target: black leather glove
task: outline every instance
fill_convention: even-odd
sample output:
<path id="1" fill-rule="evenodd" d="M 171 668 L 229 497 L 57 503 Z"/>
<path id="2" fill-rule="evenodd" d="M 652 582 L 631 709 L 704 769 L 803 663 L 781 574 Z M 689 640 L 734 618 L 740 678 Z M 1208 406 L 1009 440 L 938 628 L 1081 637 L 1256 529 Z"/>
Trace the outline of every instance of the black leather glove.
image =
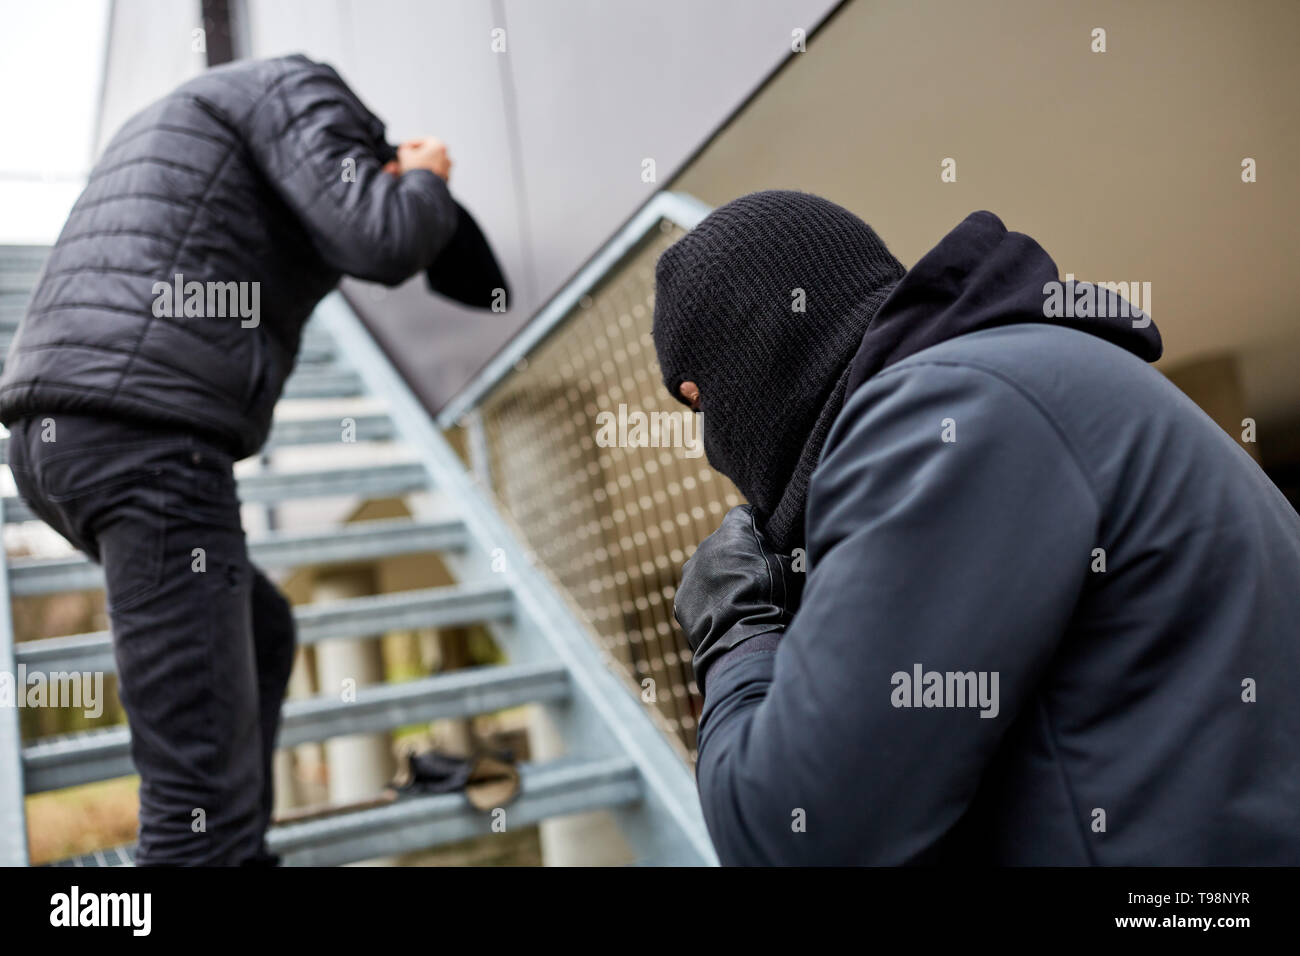
<path id="1" fill-rule="evenodd" d="M 683 568 L 683 578 L 675 596 L 674 613 L 694 653 L 695 680 L 703 693 L 707 669 L 720 657 L 752 637 L 783 632 L 801 597 L 804 573 L 792 571 L 792 558 L 772 552 L 757 524 L 750 505 L 740 505 L 727 514 L 718 530 L 704 540 Z"/>

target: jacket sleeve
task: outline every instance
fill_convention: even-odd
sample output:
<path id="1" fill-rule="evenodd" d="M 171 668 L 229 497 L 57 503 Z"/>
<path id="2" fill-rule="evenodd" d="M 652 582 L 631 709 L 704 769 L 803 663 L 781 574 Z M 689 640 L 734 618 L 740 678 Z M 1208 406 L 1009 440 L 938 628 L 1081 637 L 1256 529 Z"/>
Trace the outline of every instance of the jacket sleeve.
<path id="1" fill-rule="evenodd" d="M 705 817 L 721 860 L 729 864 L 906 864 L 935 860 L 944 838 L 966 810 L 1009 725 L 1035 703 L 1035 689 L 1081 595 L 1096 537 L 1098 508 L 1080 465 L 1062 436 L 1031 398 L 993 373 L 957 364 L 912 364 L 878 375 L 853 395 L 835 425 L 810 490 L 808 539 L 811 566 L 801 606 L 774 648 L 714 665 L 702 716 L 697 770 Z M 968 706 L 915 706 L 927 702 L 958 703 L 968 687 L 987 691 Z M 911 687 L 916 669 L 945 676 L 937 694 L 927 677 Z"/>
<path id="2" fill-rule="evenodd" d="M 457 213 L 445 180 L 426 170 L 414 170 L 397 178 L 383 171 L 375 139 L 352 96 L 327 74 L 304 72 L 281 80 L 256 110 L 248 137 L 251 153 L 273 187 L 305 227 L 315 248 L 330 266 L 350 276 L 395 286 L 431 265 L 454 231 Z"/>

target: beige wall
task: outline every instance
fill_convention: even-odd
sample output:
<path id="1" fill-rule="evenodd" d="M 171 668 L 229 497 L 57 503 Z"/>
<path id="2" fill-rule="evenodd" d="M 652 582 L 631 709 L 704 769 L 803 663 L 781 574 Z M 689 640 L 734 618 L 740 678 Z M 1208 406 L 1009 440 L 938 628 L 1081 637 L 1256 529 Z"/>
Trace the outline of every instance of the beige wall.
<path id="1" fill-rule="evenodd" d="M 1246 411 L 1260 422 L 1261 438 L 1293 425 L 1300 410 L 1300 297 L 1294 277 L 1300 257 L 1300 190 L 1288 165 L 1300 152 L 1296 113 L 1300 3 L 1196 0 L 1144 3 L 1016 0 L 980 4 L 951 0 L 853 0 L 673 185 L 714 205 L 757 188 L 804 188 L 843 203 L 870 221 L 910 265 L 968 213 L 985 207 L 1040 241 L 1065 272 L 1096 281 L 1149 281 L 1166 348 L 1163 369 L 1226 353 L 1238 360 Z M 1248 155 L 1258 162 L 1258 182 L 1242 183 L 1240 163 Z M 940 162 L 950 156 L 957 162 L 957 182 L 940 182 Z M 1092 28 L 1107 29 L 1107 53 L 1090 52 Z"/>

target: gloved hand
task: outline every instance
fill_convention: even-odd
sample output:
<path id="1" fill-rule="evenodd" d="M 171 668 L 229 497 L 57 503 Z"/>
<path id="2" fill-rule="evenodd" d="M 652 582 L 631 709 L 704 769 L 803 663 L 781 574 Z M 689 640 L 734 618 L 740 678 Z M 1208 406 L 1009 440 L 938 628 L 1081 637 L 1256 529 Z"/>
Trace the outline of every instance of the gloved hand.
<path id="1" fill-rule="evenodd" d="M 707 670 L 717 659 L 747 640 L 761 635 L 782 633 L 797 607 L 802 593 L 804 573 L 792 571 L 792 558 L 774 553 L 758 528 L 750 505 L 740 505 L 728 512 L 718 530 L 704 540 L 683 568 L 683 578 L 674 599 L 674 613 L 694 653 L 694 665 L 697 683 L 703 693 Z"/>

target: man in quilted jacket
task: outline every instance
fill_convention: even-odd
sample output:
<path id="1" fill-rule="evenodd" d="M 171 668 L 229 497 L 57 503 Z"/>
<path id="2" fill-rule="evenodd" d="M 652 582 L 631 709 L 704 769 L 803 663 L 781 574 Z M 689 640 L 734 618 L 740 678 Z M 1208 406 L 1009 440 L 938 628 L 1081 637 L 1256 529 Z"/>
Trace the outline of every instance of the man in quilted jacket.
<path id="1" fill-rule="evenodd" d="M 293 617 L 287 602 L 248 558 L 231 464 L 262 447 L 278 397 L 295 363 L 302 327 L 316 304 L 345 274 L 393 286 L 433 266 L 457 230 L 459 211 L 448 190 L 450 163 L 445 146 L 432 136 L 390 147 L 381 123 L 330 67 L 297 55 L 228 65 L 191 80 L 128 120 L 103 152 L 49 257 L 0 379 L 0 419 L 11 429 L 10 462 L 19 491 L 37 515 L 104 567 L 120 692 L 131 725 L 131 753 L 141 778 L 137 864 L 234 865 L 273 861 L 263 842 L 272 804 L 270 762 L 294 647 Z"/>

